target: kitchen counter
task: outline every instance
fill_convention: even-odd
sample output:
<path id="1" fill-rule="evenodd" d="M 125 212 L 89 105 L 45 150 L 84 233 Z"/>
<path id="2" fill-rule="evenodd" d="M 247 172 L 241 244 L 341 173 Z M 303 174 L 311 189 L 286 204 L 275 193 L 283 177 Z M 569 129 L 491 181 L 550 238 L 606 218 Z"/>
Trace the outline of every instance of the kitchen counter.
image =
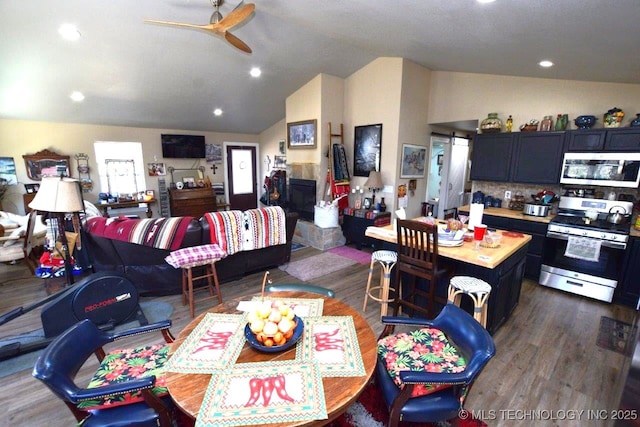
<path id="1" fill-rule="evenodd" d="M 438 246 L 438 252 L 440 265 L 450 268 L 453 275 L 475 277 L 483 280 L 490 284 L 492 288 L 490 297 L 488 301 L 488 316 L 486 329 L 493 335 L 509 317 L 519 302 L 522 281 L 524 276 L 527 253 L 532 236 L 528 234 L 522 233 L 519 237 L 503 236 L 499 248 L 485 248 L 481 247 L 479 251 L 474 250 L 475 242 L 465 242 L 462 246 L 456 247 Z M 364 235 L 382 241 L 382 249 L 397 250 L 397 234 L 392 225 L 381 227 L 368 227 Z M 435 296 L 445 302 L 447 298 L 448 279 L 444 278 L 435 285 Z M 463 298 L 463 308 L 472 314 L 473 309 L 468 300 Z M 421 279 L 418 283 L 418 287 L 424 290 L 428 289 L 429 284 Z M 436 308 L 441 308 L 436 298 Z M 393 274 L 391 280 L 396 280 Z"/>
<path id="2" fill-rule="evenodd" d="M 466 263 L 491 269 L 495 268 L 527 244 L 532 238 L 530 235 L 521 233 L 523 237 L 511 237 L 503 234 L 501 241 L 500 246 L 496 248 L 488 248 L 480 247 L 479 251 L 474 250 L 475 246 L 475 242 L 464 242 L 462 246 L 454 247 L 438 246 L 438 252 L 439 256 Z M 393 244 L 397 244 L 397 235 L 393 225 L 389 225 L 382 227 L 375 227 L 371 226 L 366 229 L 365 236 L 385 241 Z M 415 218 L 419 220 L 422 218 Z"/>
<path id="3" fill-rule="evenodd" d="M 544 223 L 549 223 L 553 218 L 556 214 L 552 214 L 544 217 L 538 217 L 529 215 L 525 215 L 522 211 L 513 210 L 505 208 L 490 207 L 484 209 L 484 214 L 514 219 L 524 220 L 528 221 Z M 458 208 L 458 211 L 470 212 L 470 205 L 466 205 Z"/>

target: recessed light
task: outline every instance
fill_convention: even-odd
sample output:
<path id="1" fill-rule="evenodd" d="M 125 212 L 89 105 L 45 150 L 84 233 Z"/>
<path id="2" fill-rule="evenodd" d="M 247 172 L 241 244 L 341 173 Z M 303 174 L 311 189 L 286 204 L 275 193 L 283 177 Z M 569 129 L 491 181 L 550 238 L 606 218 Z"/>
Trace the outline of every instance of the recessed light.
<path id="1" fill-rule="evenodd" d="M 62 38 L 69 41 L 76 41 L 81 38 L 81 34 L 77 28 L 77 27 L 71 24 L 64 24 L 59 27 L 58 31 Z"/>
<path id="2" fill-rule="evenodd" d="M 78 91 L 75 91 L 71 93 L 70 98 L 75 102 L 82 102 L 85 98 L 85 97 L 82 92 Z"/>
<path id="3" fill-rule="evenodd" d="M 477 0 L 478 4 L 479 3 L 485 4 L 494 2 L 496 0 Z"/>
<path id="4" fill-rule="evenodd" d="M 257 67 L 253 67 L 250 71 L 250 75 L 255 78 L 260 77 L 261 73 L 261 69 Z"/>
<path id="5" fill-rule="evenodd" d="M 544 67 L 546 68 L 551 67 L 555 64 L 554 63 L 548 60 L 544 60 L 539 62 L 539 66 Z"/>
<path id="6" fill-rule="evenodd" d="M 224 113 L 223 112 L 220 108 L 216 108 L 213 112 L 214 115 L 216 116 L 220 116 Z"/>

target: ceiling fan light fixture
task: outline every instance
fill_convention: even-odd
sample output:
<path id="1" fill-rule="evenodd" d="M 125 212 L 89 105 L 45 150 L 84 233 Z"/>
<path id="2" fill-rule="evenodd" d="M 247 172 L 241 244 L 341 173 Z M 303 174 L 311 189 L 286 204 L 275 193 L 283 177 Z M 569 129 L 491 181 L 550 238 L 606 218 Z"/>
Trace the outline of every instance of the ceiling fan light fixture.
<path id="1" fill-rule="evenodd" d="M 81 38 L 81 34 L 75 25 L 71 24 L 64 24 L 59 27 L 58 32 L 63 39 L 69 41 L 76 41 Z"/>
<path id="2" fill-rule="evenodd" d="M 212 16 L 211 14 L 210 23 L 212 24 L 216 24 L 220 22 L 223 18 L 222 14 L 217 10 L 213 12 Z"/>

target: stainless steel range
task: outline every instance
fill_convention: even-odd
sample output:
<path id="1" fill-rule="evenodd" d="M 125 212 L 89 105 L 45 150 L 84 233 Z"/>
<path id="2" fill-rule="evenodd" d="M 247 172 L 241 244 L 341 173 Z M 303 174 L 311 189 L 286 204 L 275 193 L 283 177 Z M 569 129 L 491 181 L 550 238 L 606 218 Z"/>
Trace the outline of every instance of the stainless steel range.
<path id="1" fill-rule="evenodd" d="M 622 263 L 629 236 L 629 220 L 633 205 L 629 202 L 563 196 L 560 201 L 557 215 L 549 224 L 544 245 L 540 279 L 540 284 L 546 286 L 608 302 L 612 301 L 621 271 Z M 618 217 L 610 214 L 620 212 Z"/>

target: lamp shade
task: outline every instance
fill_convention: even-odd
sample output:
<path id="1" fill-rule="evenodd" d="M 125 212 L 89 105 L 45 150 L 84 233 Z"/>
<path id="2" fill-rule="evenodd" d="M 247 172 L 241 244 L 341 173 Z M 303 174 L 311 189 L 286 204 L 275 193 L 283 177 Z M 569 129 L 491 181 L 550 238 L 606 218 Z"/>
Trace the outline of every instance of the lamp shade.
<path id="1" fill-rule="evenodd" d="M 371 171 L 367 180 L 364 185 L 365 187 L 376 190 L 384 188 L 383 187 L 383 185 L 381 176 L 380 172 L 376 171 Z"/>
<path id="2" fill-rule="evenodd" d="M 83 211 L 84 207 L 79 184 L 77 180 L 69 178 L 53 177 L 43 177 L 39 189 L 31 203 L 29 203 L 29 207 L 35 210 L 47 212 L 57 212 L 62 213 Z"/>

